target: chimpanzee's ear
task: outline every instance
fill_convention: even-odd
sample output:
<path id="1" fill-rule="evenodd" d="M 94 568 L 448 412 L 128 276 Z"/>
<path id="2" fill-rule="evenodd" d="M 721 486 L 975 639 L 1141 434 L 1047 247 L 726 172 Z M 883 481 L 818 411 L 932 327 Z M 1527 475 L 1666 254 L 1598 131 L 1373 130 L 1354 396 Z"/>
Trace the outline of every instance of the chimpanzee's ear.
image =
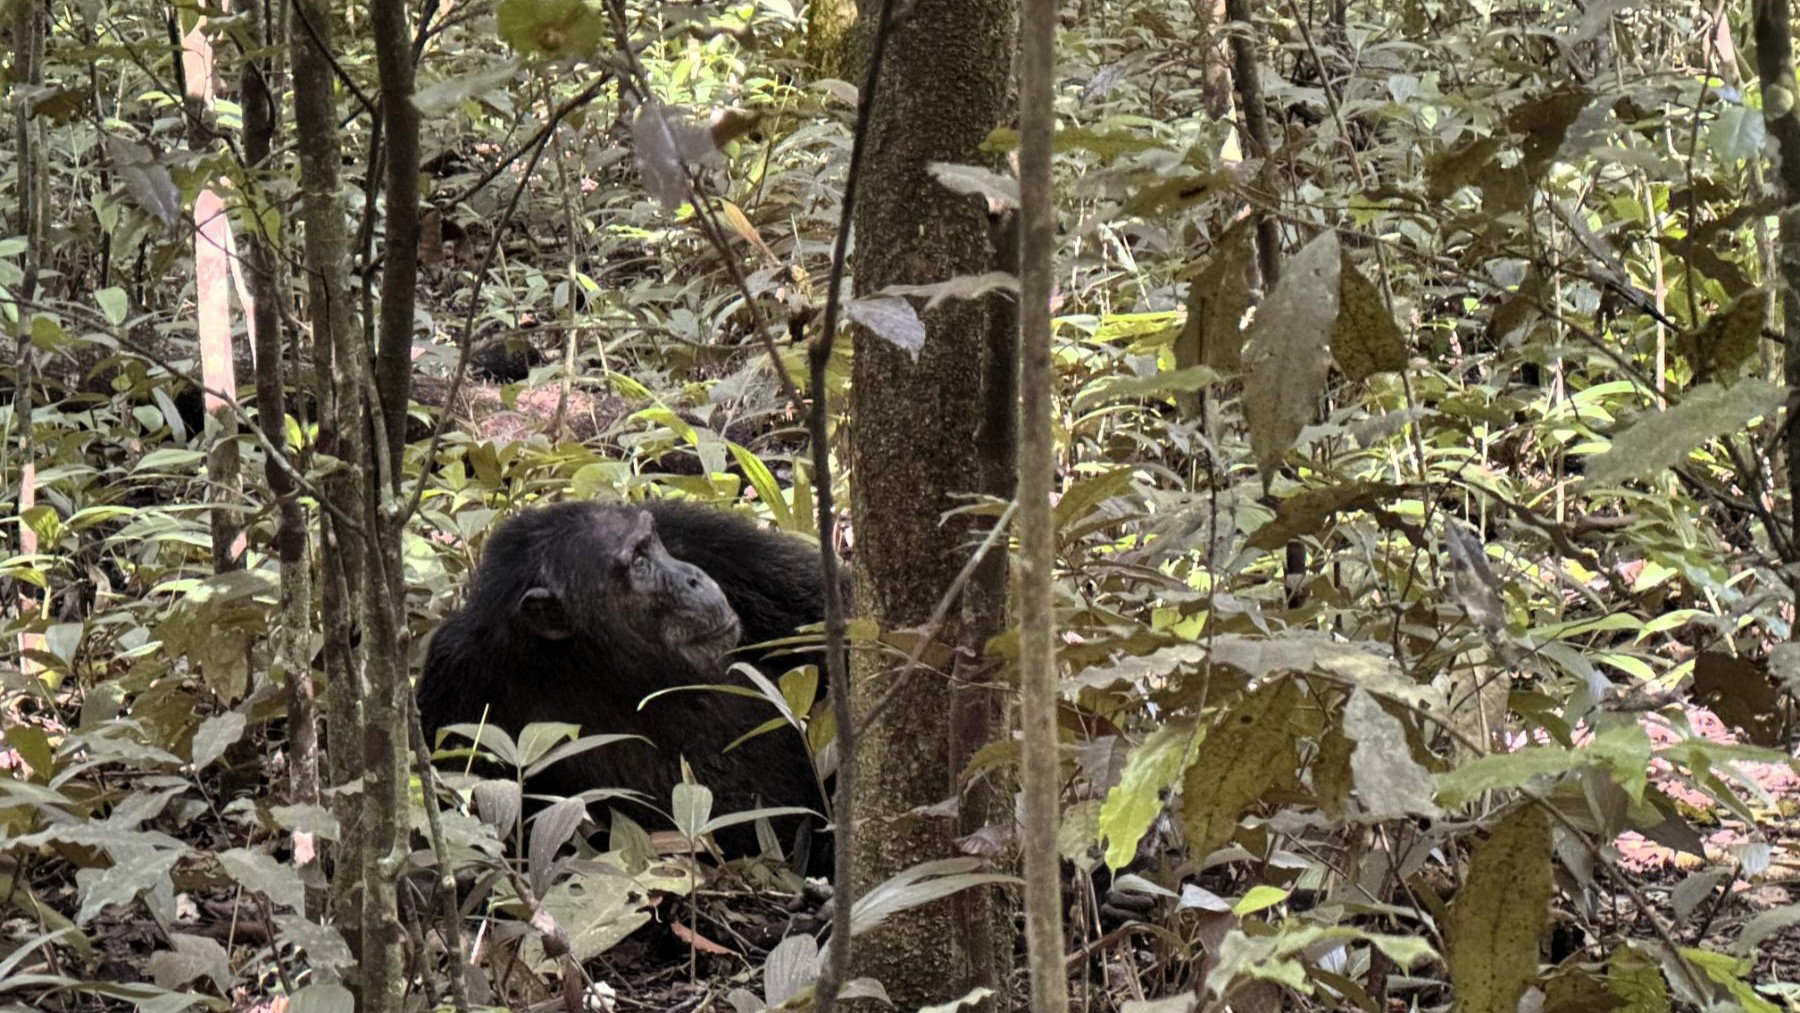
<path id="1" fill-rule="evenodd" d="M 548 589 L 541 587 L 533 587 L 524 592 L 518 603 L 518 613 L 527 628 L 540 638 L 551 640 L 566 639 L 573 635 L 573 630 L 567 613 L 560 598 Z"/>

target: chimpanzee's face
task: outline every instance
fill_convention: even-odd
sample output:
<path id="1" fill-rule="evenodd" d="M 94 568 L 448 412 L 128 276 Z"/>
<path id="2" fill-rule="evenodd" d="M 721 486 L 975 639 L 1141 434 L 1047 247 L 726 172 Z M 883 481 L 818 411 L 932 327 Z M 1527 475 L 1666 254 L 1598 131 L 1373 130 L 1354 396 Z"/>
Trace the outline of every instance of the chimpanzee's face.
<path id="1" fill-rule="evenodd" d="M 555 574 L 524 591 L 518 605 L 520 618 L 541 639 L 560 640 L 585 636 L 613 645 L 630 645 L 669 656 L 703 672 L 716 667 L 723 655 L 737 644 L 741 623 L 718 585 L 700 568 L 672 557 L 657 536 L 651 515 L 643 511 L 610 510 L 594 514 L 564 546 L 554 547 Z"/>

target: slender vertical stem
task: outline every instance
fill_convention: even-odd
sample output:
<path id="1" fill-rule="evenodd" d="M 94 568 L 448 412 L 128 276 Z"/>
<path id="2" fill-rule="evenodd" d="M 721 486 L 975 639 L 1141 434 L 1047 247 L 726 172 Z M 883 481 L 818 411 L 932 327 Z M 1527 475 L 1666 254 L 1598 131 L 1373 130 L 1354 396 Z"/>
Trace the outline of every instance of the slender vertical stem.
<path id="1" fill-rule="evenodd" d="M 1026 0 L 1021 21 L 1020 96 L 1020 249 L 1018 479 L 1021 574 L 1020 658 L 1022 699 L 1024 823 L 1022 838 L 1025 880 L 1026 925 L 1033 1011 L 1061 1011 L 1069 1008 L 1060 897 L 1060 864 L 1056 844 L 1058 784 L 1057 680 L 1053 597 L 1054 521 L 1051 500 L 1055 464 L 1051 392 L 1052 323 L 1050 313 L 1056 223 L 1051 204 L 1054 48 L 1057 13 L 1055 0 Z"/>

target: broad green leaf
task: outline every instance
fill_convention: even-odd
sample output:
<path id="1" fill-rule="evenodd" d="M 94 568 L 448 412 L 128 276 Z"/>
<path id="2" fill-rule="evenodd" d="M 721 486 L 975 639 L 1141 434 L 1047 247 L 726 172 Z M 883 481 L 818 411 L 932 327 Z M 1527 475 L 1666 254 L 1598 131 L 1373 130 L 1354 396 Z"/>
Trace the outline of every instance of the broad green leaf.
<path id="1" fill-rule="evenodd" d="M 1159 398 L 1178 393 L 1192 393 L 1219 382 L 1220 376 L 1212 369 L 1205 366 L 1195 366 L 1186 368 L 1140 376 L 1109 379 L 1083 391 L 1076 399 L 1077 410 L 1099 403 L 1141 397 Z"/>
<path id="2" fill-rule="evenodd" d="M 451 112 L 466 99 L 479 98 L 494 90 L 500 89 L 510 82 L 518 68 L 514 61 L 508 60 L 493 66 L 433 83 L 416 91 L 411 101 L 424 118 L 435 118 Z"/>
<path id="3" fill-rule="evenodd" d="M 554 764 L 593 749 L 605 747 L 624 740 L 648 741 L 639 736 L 623 734 L 598 734 L 579 737 L 571 741 L 556 744 L 533 762 L 527 764 L 523 775 L 528 779 L 536 776 Z"/>
<path id="4" fill-rule="evenodd" d="M 1182 822 L 1190 852 L 1198 859 L 1223 846 L 1235 833 L 1239 817 L 1283 774 L 1296 768 L 1295 731 L 1290 719 L 1304 701 L 1297 679 L 1283 678 L 1246 695 L 1216 720 L 1199 744 L 1192 762 L 1186 766 L 1182 796 Z"/>
<path id="5" fill-rule="evenodd" d="M 1667 410 L 1646 413 L 1613 438 L 1610 450 L 1588 459 L 1585 473 L 1596 482 L 1610 484 L 1651 475 L 1684 462 L 1690 453 L 1704 444 L 1721 436 L 1740 433 L 1755 419 L 1772 414 L 1785 401 L 1785 390 L 1760 379 L 1749 378 L 1727 387 L 1707 383 L 1693 389 Z"/>
<path id="6" fill-rule="evenodd" d="M 317 982 L 300 987 L 288 1001 L 286 1013 L 353 1013 L 355 1002 L 353 993 L 343 985 L 331 982 Z"/>
<path id="7" fill-rule="evenodd" d="M 554 803 L 535 815 L 531 821 L 528 851 L 530 862 L 529 872 L 534 892 L 542 893 L 551 882 L 556 852 L 571 839 L 586 814 L 586 804 L 579 798 L 567 798 Z"/>
<path id="8" fill-rule="evenodd" d="M 1331 355 L 1348 379 L 1360 381 L 1378 373 L 1399 371 L 1405 367 L 1407 352 L 1405 340 L 1375 285 L 1357 270 L 1348 252 L 1343 251 L 1339 274 L 1339 309 L 1331 340 Z"/>
<path id="9" fill-rule="evenodd" d="M 153 953 L 145 965 L 157 987 L 173 990 L 185 988 L 205 976 L 221 994 L 229 995 L 233 979 L 228 955 L 222 945 L 210 937 L 178 933 L 169 935 L 170 949 Z"/>
<path id="10" fill-rule="evenodd" d="M 199 451 L 176 447 L 169 447 L 152 451 L 139 459 L 133 471 L 162 471 L 173 472 L 191 470 L 205 461 L 205 454 Z"/>
<path id="11" fill-rule="evenodd" d="M 1352 694 L 1343 714 L 1343 731 L 1357 743 L 1349 758 L 1356 792 L 1372 816 L 1420 815 L 1434 818 L 1440 812 L 1433 800 L 1433 783 L 1430 773 L 1415 760 L 1400 720 L 1386 711 L 1374 697 L 1359 687 Z"/>
<path id="12" fill-rule="evenodd" d="M 783 940 L 770 952 L 764 963 L 764 1003 L 769 1007 L 777 1007 L 814 985 L 818 975 L 820 951 L 818 941 L 808 933 L 798 933 Z"/>
<path id="13" fill-rule="evenodd" d="M 598 874 L 568 877 L 555 884 L 540 900 L 543 912 L 566 933 L 571 957 L 580 962 L 588 961 L 606 952 L 648 921 L 650 916 L 643 908 L 650 892 L 630 876 Z M 541 939 L 534 932 L 523 949 L 524 960 L 541 971 L 551 970 L 559 964 L 544 957 Z"/>
<path id="14" fill-rule="evenodd" d="M 94 292 L 95 300 L 109 324 L 117 326 L 123 323 L 129 311 L 128 296 L 124 289 L 117 287 L 108 287 Z"/>
<path id="15" fill-rule="evenodd" d="M 1154 731 L 1128 754 L 1118 784 L 1110 789 L 1100 811 L 1098 827 L 1101 839 L 1106 843 L 1106 863 L 1110 869 L 1118 870 L 1135 858 L 1138 843 L 1162 809 L 1161 793 L 1174 784 L 1195 744 L 1193 728 L 1182 721 L 1171 721 Z"/>
<path id="16" fill-rule="evenodd" d="M 703 785 L 683 782 L 675 785 L 672 790 L 672 812 L 676 829 L 690 840 L 698 840 L 706 831 L 707 824 L 711 817 L 713 802 L 712 792 Z"/>
<path id="17" fill-rule="evenodd" d="M 108 848 L 114 864 L 104 869 L 82 869 L 75 876 L 80 885 L 81 904 L 75 918 L 78 923 L 87 924 L 109 906 L 130 904 L 142 893 L 164 885 L 172 888 L 170 874 L 174 866 L 184 855 L 184 849 L 124 844 Z"/>
<path id="18" fill-rule="evenodd" d="M 1657 962 L 1634 945 L 1627 943 L 1613 950 L 1606 963 L 1606 973 L 1609 990 L 1624 1002 L 1627 1013 L 1668 1013 L 1672 1008 L 1667 986 Z"/>
<path id="19" fill-rule="evenodd" d="M 925 324 L 911 304 L 904 298 L 877 295 L 853 299 L 844 304 L 844 310 L 849 319 L 904 351 L 916 362 L 927 336 Z"/>
<path id="20" fill-rule="evenodd" d="M 580 730 L 578 725 L 561 722 L 534 722 L 525 726 L 519 733 L 517 762 L 520 766 L 531 767 L 558 746 L 576 737 Z"/>
<path id="21" fill-rule="evenodd" d="M 1266 550 L 1279 549 L 1295 539 L 1319 534 L 1338 514 L 1378 507 L 1388 507 L 1405 492 L 1407 487 L 1383 482 L 1353 480 L 1320 487 L 1304 488 L 1280 501 L 1275 518 L 1257 528 L 1249 537 L 1250 547 Z"/>
<path id="22" fill-rule="evenodd" d="M 1581 751 L 1557 746 L 1528 746 L 1513 752 L 1491 754 L 1476 758 L 1455 769 L 1438 776 L 1438 801 L 1445 806 L 1456 807 L 1488 790 L 1520 788 L 1538 776 L 1565 773 L 1588 764 L 1592 758 Z"/>
<path id="23" fill-rule="evenodd" d="M 1467 1013 L 1515 1013 L 1520 997 L 1537 976 L 1540 938 L 1549 921 L 1549 905 L 1553 891 L 1552 844 L 1548 818 L 1537 804 L 1527 801 L 1516 806 L 1473 851 L 1464 883 L 1449 911 L 1447 962 L 1458 1010 Z"/>
<path id="24" fill-rule="evenodd" d="M 927 165 L 927 171 L 942 185 L 955 193 L 982 197 L 1005 208 L 1016 208 L 1019 202 L 1018 182 L 1015 178 L 1003 175 L 985 167 L 933 161 Z"/>
<path id="25" fill-rule="evenodd" d="M 195 771 L 202 770 L 224 754 L 226 749 L 241 739 L 246 725 L 246 719 L 242 713 L 231 711 L 209 717 L 201 723 L 194 736 L 192 747 L 192 760 Z"/>
<path id="26" fill-rule="evenodd" d="M 579 0 L 502 0 L 495 12 L 495 23 L 500 35 L 522 55 L 541 55 L 551 60 L 589 55 L 597 48 L 603 36 L 604 23 L 601 11 Z"/>
<path id="27" fill-rule="evenodd" d="M 1755 987 L 1747 979 L 1755 970 L 1755 961 L 1750 958 L 1743 958 L 1698 947 L 1682 947 L 1681 955 L 1689 964 L 1698 968 L 1716 984 L 1720 986 L 1748 1013 L 1781 1013 L 1781 1008 L 1759 996 Z"/>
<path id="28" fill-rule="evenodd" d="M 304 911 L 304 888 L 296 868 L 278 862 L 268 854 L 239 847 L 220 853 L 218 858 L 227 875 L 246 889 L 261 894 L 277 905 L 296 911 Z"/>
<path id="29" fill-rule="evenodd" d="M 1266 910 L 1284 902 L 1290 896 L 1289 891 L 1269 885 L 1258 885 L 1252 887 L 1232 908 L 1233 914 L 1243 917 Z"/>

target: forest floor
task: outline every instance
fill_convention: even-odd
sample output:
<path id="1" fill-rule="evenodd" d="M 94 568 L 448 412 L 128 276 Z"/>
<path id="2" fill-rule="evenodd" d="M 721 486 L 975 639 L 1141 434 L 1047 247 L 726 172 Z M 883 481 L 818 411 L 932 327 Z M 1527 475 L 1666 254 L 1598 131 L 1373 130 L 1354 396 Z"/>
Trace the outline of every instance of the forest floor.
<path id="1" fill-rule="evenodd" d="M 1631 832 L 1617 840 L 1619 864 L 1634 876 L 1640 892 L 1682 945 L 1732 953 L 1747 923 L 1766 912 L 1800 903 L 1800 778 L 1784 764 L 1739 763 L 1730 779 L 1756 825 L 1715 808 L 1664 769 L 1652 768 L 1650 781 L 1674 800 L 1713 863 Z M 762 956 L 806 916 L 796 917 L 785 900 L 720 883 L 706 889 L 696 905 L 660 897 L 652 921 L 586 968 L 598 990 L 616 996 L 616 1009 L 686 1010 L 730 1007 L 724 996 L 736 988 L 761 996 Z M 246 917 L 242 896 L 228 890 L 198 888 L 175 896 L 176 921 L 164 925 L 140 904 L 110 906 L 86 927 L 95 947 L 89 978 L 112 982 L 155 981 L 168 973 L 169 936 L 179 934 L 214 938 L 232 954 L 231 1007 L 261 1013 L 285 1013 L 284 991 L 295 985 L 305 962 L 283 952 L 280 970 L 270 958 L 268 929 L 260 914 Z M 1584 937 L 1656 938 L 1625 891 L 1608 892 L 1609 877 L 1602 873 L 1585 912 L 1563 895 L 1564 923 L 1579 926 Z M 1760 943 L 1749 981 L 1794 1003 L 1800 1000 L 1800 923 L 1774 930 Z M 1154 969 L 1175 966 L 1150 933 L 1114 933 L 1116 951 L 1086 965 L 1109 967 L 1109 982 L 1091 981 L 1087 987 L 1118 1000 L 1132 997 L 1112 970 L 1166 981 Z M 197 849 L 222 851 L 242 843 L 242 829 L 226 817 L 205 816 L 179 830 Z M 31 877 L 35 894 L 72 918 L 80 901 L 76 882 L 58 880 L 59 862 L 39 864 Z M 516 1005 L 555 1001 L 557 994 L 520 964 L 501 991 Z M 1715 741 L 1730 742 L 1734 737 L 1709 711 L 1694 706 L 1687 714 L 1695 729 Z M 35 937 L 42 926 L 14 915 L 6 925 L 14 939 Z M 1180 913 L 1162 910 L 1154 916 L 1171 930 L 1184 935 Z M 1643 720 L 1658 745 L 1670 738 L 1654 716 Z M 47 960 L 43 971 L 80 976 L 82 971 Z"/>

